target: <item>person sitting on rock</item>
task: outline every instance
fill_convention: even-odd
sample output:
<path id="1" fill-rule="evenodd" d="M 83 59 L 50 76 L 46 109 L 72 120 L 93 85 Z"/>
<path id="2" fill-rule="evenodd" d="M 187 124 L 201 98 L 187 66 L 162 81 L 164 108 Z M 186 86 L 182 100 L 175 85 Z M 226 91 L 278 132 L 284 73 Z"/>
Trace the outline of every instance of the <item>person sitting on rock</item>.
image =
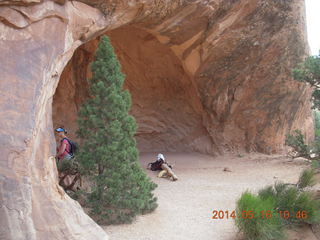
<path id="1" fill-rule="evenodd" d="M 160 170 L 158 177 L 167 177 L 167 176 L 171 177 L 171 180 L 174 181 L 178 180 L 178 178 L 172 170 L 172 167 L 167 163 L 163 154 L 159 153 L 156 161 L 148 164 L 148 169 L 153 170 L 151 171 L 156 171 Z"/>
<path id="2" fill-rule="evenodd" d="M 58 127 L 60 128 L 55 129 L 55 131 L 59 140 L 60 140 L 60 144 L 58 148 L 57 146 L 57 152 L 56 157 L 59 161 L 66 160 L 70 160 L 73 156 L 71 152 L 71 145 L 69 141 L 68 140 L 67 135 L 66 137 L 67 132 L 64 128 Z"/>

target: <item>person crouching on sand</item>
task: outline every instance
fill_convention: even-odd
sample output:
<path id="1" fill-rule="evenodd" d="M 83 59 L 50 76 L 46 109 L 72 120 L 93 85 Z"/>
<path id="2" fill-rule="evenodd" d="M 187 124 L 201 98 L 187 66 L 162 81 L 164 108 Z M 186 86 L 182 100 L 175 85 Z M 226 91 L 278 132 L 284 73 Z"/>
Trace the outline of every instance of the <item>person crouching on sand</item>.
<path id="1" fill-rule="evenodd" d="M 171 177 L 171 180 L 174 181 L 178 180 L 178 178 L 173 171 L 171 166 L 167 163 L 163 154 L 159 153 L 157 156 L 157 160 L 154 162 L 148 164 L 148 169 L 152 170 L 153 171 L 160 171 L 158 175 L 158 177 L 164 177 L 168 176 Z"/>

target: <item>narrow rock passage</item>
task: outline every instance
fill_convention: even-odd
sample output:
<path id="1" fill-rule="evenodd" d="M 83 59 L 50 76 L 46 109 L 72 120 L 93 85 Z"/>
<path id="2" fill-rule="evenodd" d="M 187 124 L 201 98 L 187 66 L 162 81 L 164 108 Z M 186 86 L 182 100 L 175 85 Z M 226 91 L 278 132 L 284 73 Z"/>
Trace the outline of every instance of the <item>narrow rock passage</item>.
<path id="1" fill-rule="evenodd" d="M 174 169 L 180 179 L 176 182 L 171 182 L 169 179 L 157 178 L 157 173 L 146 170 L 148 174 L 158 186 L 155 193 L 158 198 L 159 207 L 153 213 L 138 217 L 133 224 L 113 226 L 105 226 L 104 228 L 112 240 L 233 240 L 238 239 L 236 227 L 232 218 L 215 220 L 211 219 L 213 210 L 231 211 L 235 210 L 235 203 L 243 191 L 248 190 L 255 192 L 266 185 L 272 184 L 276 181 L 282 181 L 291 183 L 295 183 L 298 179 L 300 172 L 308 166 L 305 162 L 297 161 L 292 161 L 285 157 L 277 155 L 271 155 L 253 154 L 242 156 L 228 156 L 214 157 L 197 154 L 170 153 L 165 155 L 170 163 L 174 165 Z M 150 162 L 155 160 L 156 153 L 152 154 L 141 154 L 141 163 L 144 168 Z M 232 171 L 224 171 L 225 166 Z"/>

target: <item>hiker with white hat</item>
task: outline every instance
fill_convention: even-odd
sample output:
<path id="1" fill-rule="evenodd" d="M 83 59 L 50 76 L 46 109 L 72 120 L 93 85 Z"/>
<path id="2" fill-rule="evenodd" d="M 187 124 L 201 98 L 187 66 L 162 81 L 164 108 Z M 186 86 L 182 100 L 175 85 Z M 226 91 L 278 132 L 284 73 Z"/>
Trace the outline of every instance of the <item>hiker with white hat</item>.
<path id="1" fill-rule="evenodd" d="M 171 180 L 174 181 L 178 180 L 178 178 L 173 171 L 171 166 L 167 163 L 163 154 L 159 153 L 157 156 L 157 160 L 154 162 L 148 164 L 148 169 L 153 170 L 151 171 L 156 171 L 160 170 L 158 177 L 171 177 Z"/>

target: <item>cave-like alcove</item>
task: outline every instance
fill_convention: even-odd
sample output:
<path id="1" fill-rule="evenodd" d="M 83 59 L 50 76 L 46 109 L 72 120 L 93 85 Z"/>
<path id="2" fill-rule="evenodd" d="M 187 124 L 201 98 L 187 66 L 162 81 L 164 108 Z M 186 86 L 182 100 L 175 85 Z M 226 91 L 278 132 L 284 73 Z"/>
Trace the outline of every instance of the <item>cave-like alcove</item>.
<path id="1" fill-rule="evenodd" d="M 131 113 L 136 119 L 138 126 L 136 135 L 139 151 L 144 152 L 164 151 L 169 152 L 188 152 L 192 151 L 207 152 L 211 145 L 211 140 L 202 124 L 201 103 L 191 77 L 185 72 L 180 60 L 167 45 L 163 44 L 152 34 L 145 30 L 131 26 L 125 26 L 106 33 L 110 38 L 122 67 L 122 71 L 126 74 L 125 87 L 130 91 L 133 103 Z M 90 64 L 94 59 L 94 55 L 99 41 L 99 37 L 86 43 L 78 48 L 62 73 L 53 101 L 53 126 L 64 126 L 69 132 L 70 138 L 76 138 L 75 134 L 77 127 L 77 112 L 82 102 L 89 97 L 87 79 L 91 78 Z"/>

